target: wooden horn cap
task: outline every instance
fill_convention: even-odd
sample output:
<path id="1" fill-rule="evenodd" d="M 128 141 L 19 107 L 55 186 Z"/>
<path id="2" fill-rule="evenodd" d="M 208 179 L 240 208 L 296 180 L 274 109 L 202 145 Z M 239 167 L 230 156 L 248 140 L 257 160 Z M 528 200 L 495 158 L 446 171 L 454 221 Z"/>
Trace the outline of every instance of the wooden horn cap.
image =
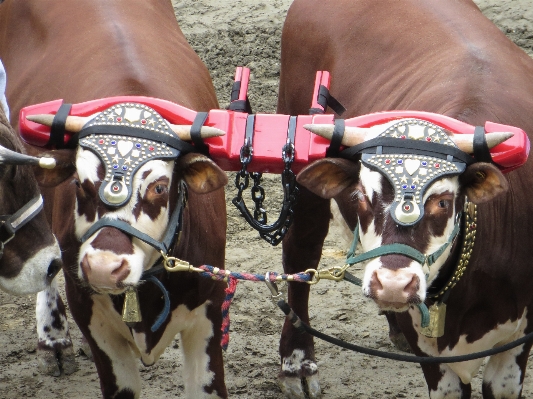
<path id="1" fill-rule="evenodd" d="M 72 132 L 79 132 L 83 127 L 91 118 L 87 117 L 71 116 L 67 116 L 65 124 L 65 130 Z M 47 126 L 51 126 L 55 115 L 49 114 L 37 114 L 35 115 L 29 115 L 25 118 L 31 121 L 37 123 Z"/>
<path id="2" fill-rule="evenodd" d="M 346 126 L 345 129 L 341 144 L 349 147 L 354 146 L 360 144 L 366 140 L 368 134 L 370 129 Z M 307 130 L 313 133 L 330 140 L 332 139 L 334 129 L 334 125 L 328 124 L 307 124 L 302 126 Z"/>
<path id="3" fill-rule="evenodd" d="M 471 154 L 474 152 L 473 145 L 474 134 L 455 134 L 450 137 L 455 143 L 459 149 L 467 153 Z M 486 133 L 485 136 L 487 144 L 489 149 L 494 147 L 499 144 L 514 136 L 514 133 L 508 132 L 495 132 L 491 133 Z"/>

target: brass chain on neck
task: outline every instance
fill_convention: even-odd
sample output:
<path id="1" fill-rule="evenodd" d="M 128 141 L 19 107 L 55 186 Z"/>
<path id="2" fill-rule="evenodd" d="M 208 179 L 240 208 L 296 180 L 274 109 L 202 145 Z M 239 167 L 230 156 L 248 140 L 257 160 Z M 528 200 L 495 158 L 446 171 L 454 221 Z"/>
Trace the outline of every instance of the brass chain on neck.
<path id="1" fill-rule="evenodd" d="M 432 298 L 437 298 L 442 296 L 448 290 L 454 287 L 463 275 L 469 263 L 472 253 L 475 241 L 477 226 L 477 208 L 476 204 L 467 201 L 464 206 L 465 222 L 463 232 L 463 240 L 460 258 L 458 264 L 452 277 L 445 286 L 439 293 L 432 296 Z"/>

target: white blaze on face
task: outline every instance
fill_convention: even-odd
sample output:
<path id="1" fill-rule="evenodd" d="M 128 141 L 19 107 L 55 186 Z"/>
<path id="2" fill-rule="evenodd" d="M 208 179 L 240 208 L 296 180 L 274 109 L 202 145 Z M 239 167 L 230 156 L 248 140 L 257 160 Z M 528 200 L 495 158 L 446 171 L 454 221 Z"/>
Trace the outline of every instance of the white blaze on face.
<path id="1" fill-rule="evenodd" d="M 153 220 L 142 208 L 145 204 L 139 204 L 139 198 L 144 198 L 150 184 L 163 179 L 171 183 L 174 161 L 150 160 L 138 169 L 133 177 L 131 197 L 126 204 L 116 209 L 110 209 L 105 207 L 97 194 L 96 202 L 99 210 L 106 209 L 105 217 L 111 219 L 117 219 L 128 223 L 133 227 L 156 240 L 162 240 L 168 224 L 168 205 L 158 208 L 154 207 L 158 212 Z M 113 270 L 126 263 L 130 269 L 127 277 L 120 282 L 125 285 L 137 285 L 143 271 L 151 266 L 159 256 L 156 249 L 136 238 L 132 239 L 133 253 L 117 253 L 113 251 L 96 249 L 91 246 L 92 242 L 98 237 L 98 231 L 80 246 L 79 259 L 80 265 L 84 258 L 90 259 L 95 271 L 94 278 L 95 288 L 102 288 L 108 290 L 116 289 L 114 281 L 109 278 Z M 96 184 L 99 180 L 97 172 L 101 161 L 91 151 L 79 149 L 76 164 L 80 182 L 86 181 Z M 79 215 L 76 205 L 75 225 L 76 233 L 79 239 L 98 219 L 98 214 L 94 220 L 87 220 L 85 215 Z M 79 277 L 83 278 L 82 270 L 80 266 L 79 271 Z M 136 207 L 141 206 L 140 212 Z M 89 282 L 93 284 L 90 277 Z"/>
<path id="2" fill-rule="evenodd" d="M 374 299 L 383 310 L 405 310 L 408 305 L 407 301 L 412 294 L 411 290 L 404 290 L 411 281 L 418 279 L 419 283 L 415 295 L 424 300 L 427 287 L 436 277 L 440 268 L 444 263 L 449 255 L 451 248 L 451 244 L 430 268 L 424 266 L 413 260 L 407 266 L 393 270 L 384 267 L 380 257 L 368 261 L 365 268 L 362 288 L 365 295 Z M 389 184 L 381 174 L 362 165 L 360 175 L 360 182 L 368 201 L 374 201 L 375 209 L 373 209 L 374 214 L 381 211 L 384 213 L 383 226 L 375 226 L 375 219 L 371 221 L 366 229 L 360 229 L 360 240 L 364 253 L 383 245 L 383 237 L 375 231 L 386 231 L 391 228 L 397 228 L 392 219 L 388 215 L 392 203 L 382 203 L 383 184 Z M 434 183 L 426 192 L 423 199 L 424 203 L 430 196 L 446 193 L 452 193 L 456 199 L 459 188 L 458 177 L 442 179 Z M 455 225 L 456 210 L 453 209 L 452 216 L 448 220 L 442 236 L 430 236 L 425 255 L 430 255 L 447 243 Z M 452 206 L 456 206 L 454 200 Z M 373 289 L 371 282 L 374 281 Z"/>

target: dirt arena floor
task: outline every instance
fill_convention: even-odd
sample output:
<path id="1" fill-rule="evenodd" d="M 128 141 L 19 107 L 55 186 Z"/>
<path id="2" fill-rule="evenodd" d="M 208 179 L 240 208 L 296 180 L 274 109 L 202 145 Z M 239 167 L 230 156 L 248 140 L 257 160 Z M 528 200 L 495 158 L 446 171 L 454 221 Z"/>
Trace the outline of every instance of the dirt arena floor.
<path id="1" fill-rule="evenodd" d="M 211 72 L 221 107 L 228 105 L 235 67 L 241 65 L 249 67 L 252 71 L 249 96 L 255 112 L 275 112 L 279 73 L 279 48 L 282 24 L 291 0 L 174 0 L 176 15 L 184 32 Z M 277 349 L 283 318 L 281 313 L 269 300 L 269 293 L 263 284 L 241 282 L 231 309 L 231 332 L 229 348 L 225 356 L 227 383 L 231 398 L 283 399 L 276 381 L 279 359 Z M 34 316 L 35 299 L 31 297 L 15 297 L 0 293 L 0 399 L 15 398 L 64 399 L 95 398 L 100 396 L 98 380 L 94 365 L 82 355 L 77 356 L 80 370 L 69 376 L 51 377 L 38 374 L 35 353 L 36 338 Z M 364 399 L 427 398 L 427 391 L 420 367 L 416 365 L 382 360 L 346 351 L 322 342 L 316 342 L 316 352 L 324 398 L 331 399 L 359 398 Z M 389 341 L 385 318 L 378 315 L 375 307 L 362 297 L 361 291 L 345 283 L 326 282 L 313 287 L 311 301 L 312 324 L 318 329 L 340 338 L 372 348 L 394 351 Z M 228 223 L 227 270 L 263 273 L 269 270 L 281 271 L 281 247 L 272 247 L 251 230 L 231 204 L 231 199 L 237 194 L 231 176 L 227 191 L 228 205 Z M 533 10 L 531 0 L 476 0 L 482 11 L 531 56 L 533 56 Z M 143 398 L 178 398 L 183 396 L 182 363 L 179 340 L 177 339 L 153 367 L 143 367 L 139 361 L 143 384 Z M 340 228 L 332 226 L 324 248 L 322 266 L 342 265 L 346 244 L 340 237 Z M 276 216 L 281 197 L 279 179 L 275 176 L 265 175 L 270 214 Z M 533 398 L 533 363 L 531 361 L 523 392 L 525 398 Z M 473 383 L 473 398 L 479 399 L 481 380 L 478 374 Z M 78 351 L 80 334 L 71 319 L 71 332 Z"/>

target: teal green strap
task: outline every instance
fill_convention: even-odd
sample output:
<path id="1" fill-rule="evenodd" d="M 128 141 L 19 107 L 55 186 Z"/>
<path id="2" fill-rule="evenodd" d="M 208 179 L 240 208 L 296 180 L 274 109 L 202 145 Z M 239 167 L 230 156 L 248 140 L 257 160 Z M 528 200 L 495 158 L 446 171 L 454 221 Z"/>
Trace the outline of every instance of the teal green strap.
<path id="1" fill-rule="evenodd" d="M 426 257 L 419 251 L 405 244 L 396 243 L 381 246 L 377 248 L 371 250 L 360 255 L 356 256 L 349 257 L 346 261 L 347 264 L 352 265 L 363 262 L 370 259 L 386 255 L 393 254 L 398 254 L 406 256 L 418 262 L 423 265 L 426 261 Z"/>
<path id="2" fill-rule="evenodd" d="M 346 264 L 352 265 L 363 262 L 370 259 L 391 254 L 397 254 L 409 257 L 422 265 L 426 264 L 430 267 L 439 258 L 446 249 L 455 239 L 459 232 L 462 218 L 462 214 L 458 214 L 458 221 L 455 225 L 453 230 L 447 242 L 431 255 L 426 256 L 419 251 L 409 245 L 397 243 L 384 245 L 357 256 L 355 256 L 356 247 L 359 240 L 359 226 L 358 224 L 354 230 L 354 238 L 347 254 Z"/>
<path id="3" fill-rule="evenodd" d="M 427 255 L 427 260 L 428 266 L 431 266 L 442 254 L 450 244 L 452 244 L 459 232 L 461 223 L 460 222 L 462 219 L 462 213 L 458 215 L 458 221 L 455 225 L 453 230 L 447 242 L 448 243 L 443 244 L 439 249 L 432 254 L 428 256 Z"/>
<path id="4" fill-rule="evenodd" d="M 429 311 L 426 305 L 422 302 L 417 305 L 419 310 L 421 314 L 421 327 L 424 328 L 428 326 L 429 324 L 430 318 Z"/>

